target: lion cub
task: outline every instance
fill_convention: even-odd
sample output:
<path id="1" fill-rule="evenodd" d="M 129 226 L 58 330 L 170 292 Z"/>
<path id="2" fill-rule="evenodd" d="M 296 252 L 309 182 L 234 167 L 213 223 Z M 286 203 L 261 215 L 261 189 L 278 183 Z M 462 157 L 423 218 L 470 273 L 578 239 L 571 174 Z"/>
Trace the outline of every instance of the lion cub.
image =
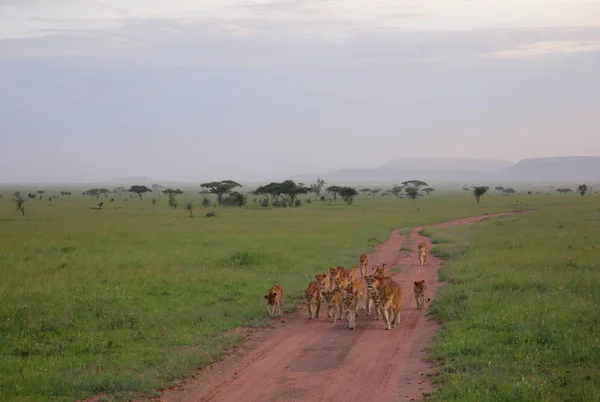
<path id="1" fill-rule="evenodd" d="M 343 300 L 343 306 L 346 313 L 348 323 L 344 326 L 353 330 L 356 328 L 356 316 L 358 315 L 357 310 L 359 300 L 356 287 L 354 287 L 356 283 L 355 281 L 349 283 L 345 290 Z"/>
<path id="2" fill-rule="evenodd" d="M 423 242 L 418 245 L 418 249 L 419 261 L 420 266 L 424 266 L 426 262 L 427 250 L 426 244 Z"/>
<path id="3" fill-rule="evenodd" d="M 343 298 L 342 293 L 340 289 L 336 288 L 335 290 L 324 292 L 324 298 L 328 305 L 328 313 L 329 321 L 333 323 L 335 321 L 342 318 Z"/>
<path id="4" fill-rule="evenodd" d="M 424 308 L 425 301 L 430 302 L 429 298 L 425 299 L 426 288 L 426 284 L 425 280 L 421 280 L 419 281 L 414 281 L 414 293 L 417 305 L 417 310 L 425 309 Z"/>
<path id="5" fill-rule="evenodd" d="M 389 330 L 396 327 L 400 321 L 400 313 L 402 306 L 402 296 L 400 287 L 396 282 L 391 282 L 380 289 L 380 307 L 384 322 L 384 329 Z"/>
<path id="6" fill-rule="evenodd" d="M 266 307 L 267 311 L 272 318 L 274 314 L 277 316 L 283 316 L 283 288 L 280 284 L 275 284 L 264 297 L 266 300 Z"/>
<path id="7" fill-rule="evenodd" d="M 363 254 L 359 258 L 360 266 L 360 270 L 361 278 L 364 278 L 367 274 L 368 260 L 368 256 Z"/>
<path id="8" fill-rule="evenodd" d="M 308 319 L 311 320 L 314 318 L 318 318 L 321 304 L 321 289 L 317 281 L 313 281 L 309 283 L 308 288 L 304 291 L 308 309 L 309 315 Z"/>

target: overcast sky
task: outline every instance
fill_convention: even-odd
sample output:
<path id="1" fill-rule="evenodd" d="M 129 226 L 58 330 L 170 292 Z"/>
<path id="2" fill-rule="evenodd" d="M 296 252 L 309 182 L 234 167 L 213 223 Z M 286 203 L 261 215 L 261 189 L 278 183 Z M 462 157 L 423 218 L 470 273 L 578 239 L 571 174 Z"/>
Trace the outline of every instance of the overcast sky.
<path id="1" fill-rule="evenodd" d="M 96 181 L 135 175 L 174 180 L 280 178 L 287 175 L 328 171 L 348 167 L 375 167 L 399 157 L 477 157 L 516 161 L 522 158 L 567 155 L 600 155 L 600 1 L 592 0 L 137 0 L 0 0 L 0 182 L 19 180 L 66 181 Z"/>

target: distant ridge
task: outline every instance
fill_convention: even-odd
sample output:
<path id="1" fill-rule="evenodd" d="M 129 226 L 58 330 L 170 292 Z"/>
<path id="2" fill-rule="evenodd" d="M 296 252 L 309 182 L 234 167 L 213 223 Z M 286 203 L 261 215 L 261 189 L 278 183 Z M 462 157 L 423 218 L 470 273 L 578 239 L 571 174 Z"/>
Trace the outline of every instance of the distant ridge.
<path id="1" fill-rule="evenodd" d="M 576 156 L 572 157 L 556 157 L 525 159 L 520 161 L 515 165 L 496 173 L 489 177 L 505 180 L 552 181 L 600 180 L 600 157 L 592 156 Z"/>
<path id="2" fill-rule="evenodd" d="M 407 158 L 399 159 L 383 164 L 381 168 L 361 169 L 342 169 L 318 175 L 302 175 L 292 178 L 297 181 L 309 183 L 320 177 L 331 183 L 345 184 L 367 182 L 396 183 L 407 180 L 417 179 L 427 181 L 481 181 L 536 181 L 540 182 L 589 181 L 600 181 L 600 157 L 578 157 L 557 157 L 524 159 L 515 164 L 506 161 L 462 158 Z"/>

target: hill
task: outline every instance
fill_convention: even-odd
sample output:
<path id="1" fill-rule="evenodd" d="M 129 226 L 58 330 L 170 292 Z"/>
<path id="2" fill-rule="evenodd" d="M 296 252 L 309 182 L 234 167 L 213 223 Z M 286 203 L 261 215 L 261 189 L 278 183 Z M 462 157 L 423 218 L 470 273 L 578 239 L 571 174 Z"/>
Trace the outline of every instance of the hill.
<path id="1" fill-rule="evenodd" d="M 525 159 L 508 168 L 490 175 L 491 179 L 503 180 L 536 181 L 571 181 L 594 180 L 600 180 L 600 157 L 552 157 L 548 158 L 543 158 Z"/>

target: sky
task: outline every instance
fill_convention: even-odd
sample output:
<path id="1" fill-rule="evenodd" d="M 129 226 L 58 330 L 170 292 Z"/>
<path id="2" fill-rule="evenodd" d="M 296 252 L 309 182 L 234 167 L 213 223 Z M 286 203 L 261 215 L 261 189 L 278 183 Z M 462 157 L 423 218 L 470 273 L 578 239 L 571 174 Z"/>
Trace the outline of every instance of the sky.
<path id="1" fill-rule="evenodd" d="M 372 168 L 402 157 L 469 157 L 515 161 L 532 157 L 600 155 L 600 0 L 177 0 L 0 0 L 0 182 L 29 181 L 104 181 L 119 177 L 140 176 L 166 180 L 276 180 L 299 174 L 326 172 L 342 168 Z"/>

